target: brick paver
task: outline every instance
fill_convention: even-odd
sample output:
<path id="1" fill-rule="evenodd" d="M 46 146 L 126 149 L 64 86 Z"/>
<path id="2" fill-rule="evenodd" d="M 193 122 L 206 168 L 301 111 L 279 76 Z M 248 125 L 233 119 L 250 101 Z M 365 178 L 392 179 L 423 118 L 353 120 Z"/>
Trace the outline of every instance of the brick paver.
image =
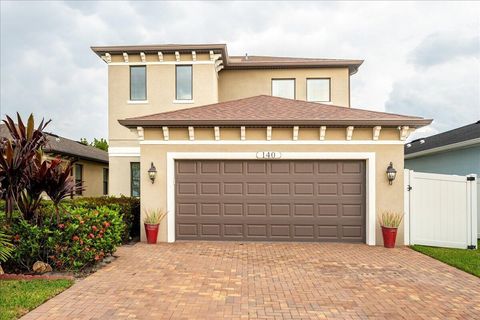
<path id="1" fill-rule="evenodd" d="M 124 246 L 118 250 L 118 259 L 26 315 L 24 319 L 251 319 L 406 319 L 480 319 L 480 279 L 406 248 L 389 249 L 356 244 L 295 243 L 178 242 L 170 244 Z"/>

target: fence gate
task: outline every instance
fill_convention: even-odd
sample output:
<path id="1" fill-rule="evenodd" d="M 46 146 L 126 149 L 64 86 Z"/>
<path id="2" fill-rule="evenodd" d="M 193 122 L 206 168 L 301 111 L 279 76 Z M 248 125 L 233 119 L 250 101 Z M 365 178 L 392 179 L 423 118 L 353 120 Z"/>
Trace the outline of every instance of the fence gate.
<path id="1" fill-rule="evenodd" d="M 405 220 L 406 232 L 405 243 L 443 247 L 462 248 L 475 248 L 477 244 L 477 186 L 476 175 L 462 176 L 415 172 L 411 170 L 405 169 L 405 204 L 406 216 Z"/>

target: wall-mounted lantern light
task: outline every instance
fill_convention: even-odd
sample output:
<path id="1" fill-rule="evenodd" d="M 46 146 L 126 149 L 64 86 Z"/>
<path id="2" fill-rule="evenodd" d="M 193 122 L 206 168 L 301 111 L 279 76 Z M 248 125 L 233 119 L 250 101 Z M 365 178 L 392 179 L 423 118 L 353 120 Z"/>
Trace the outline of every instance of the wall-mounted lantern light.
<path id="1" fill-rule="evenodd" d="M 151 166 L 148 171 L 148 174 L 150 179 L 152 183 L 153 184 L 156 177 L 157 172 L 156 168 L 153 163 L 154 162 L 151 162 Z"/>
<path id="2" fill-rule="evenodd" d="M 389 182 L 389 183 L 391 186 L 394 179 L 395 181 L 397 171 L 394 168 L 392 162 L 390 162 L 389 166 L 387 168 L 386 172 L 387 178 Z"/>

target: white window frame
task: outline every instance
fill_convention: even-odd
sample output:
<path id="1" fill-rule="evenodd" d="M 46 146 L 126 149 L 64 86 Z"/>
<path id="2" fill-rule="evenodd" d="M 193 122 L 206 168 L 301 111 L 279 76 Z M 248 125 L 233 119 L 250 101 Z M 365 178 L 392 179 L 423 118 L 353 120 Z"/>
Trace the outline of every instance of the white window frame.
<path id="1" fill-rule="evenodd" d="M 293 81 L 293 98 L 286 98 L 288 99 L 296 99 L 296 78 L 272 78 L 271 81 L 271 96 L 278 97 L 273 95 L 273 91 L 274 85 L 273 86 L 274 81 Z M 285 98 L 286 97 L 279 97 L 281 98 Z"/>

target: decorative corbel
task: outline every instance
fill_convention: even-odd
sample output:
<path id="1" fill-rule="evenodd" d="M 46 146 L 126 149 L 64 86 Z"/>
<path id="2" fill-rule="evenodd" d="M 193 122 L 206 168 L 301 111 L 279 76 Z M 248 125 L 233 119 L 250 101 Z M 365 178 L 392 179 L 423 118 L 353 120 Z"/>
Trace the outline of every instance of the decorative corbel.
<path id="1" fill-rule="evenodd" d="M 127 63 L 129 62 L 128 54 L 125 52 L 123 52 L 123 54 L 124 62 Z"/>
<path id="2" fill-rule="evenodd" d="M 192 51 L 192 60 L 195 61 L 196 61 L 196 51 Z"/>
<path id="3" fill-rule="evenodd" d="M 272 135 L 272 126 L 267 126 L 266 135 L 266 137 L 267 141 L 271 141 Z"/>
<path id="4" fill-rule="evenodd" d="M 169 140 L 169 128 L 167 126 L 163 126 L 162 128 L 163 132 L 164 140 L 167 141 Z"/>
<path id="5" fill-rule="evenodd" d="M 409 126 L 401 126 L 403 127 L 399 127 L 400 135 L 400 140 L 406 140 L 407 136 L 408 138 L 409 132 Z"/>
<path id="6" fill-rule="evenodd" d="M 144 128 L 139 126 L 137 128 L 138 140 L 143 141 L 144 139 Z"/>
<path id="7" fill-rule="evenodd" d="M 219 141 L 220 139 L 220 128 L 217 126 L 215 126 L 214 129 L 214 133 L 215 141 Z"/>
<path id="8" fill-rule="evenodd" d="M 379 139 L 380 132 L 381 130 L 381 126 L 375 126 L 373 129 L 373 140 L 375 140 L 375 141 Z"/>
<path id="9" fill-rule="evenodd" d="M 163 62 L 163 53 L 159 51 L 158 54 L 158 60 L 161 62 Z"/>
<path id="10" fill-rule="evenodd" d="M 321 141 L 325 140 L 326 131 L 327 127 L 325 126 L 321 126 L 320 128 L 320 132 L 319 136 L 320 140 L 323 140 Z"/>
<path id="11" fill-rule="evenodd" d="M 194 128 L 193 126 L 189 126 L 188 129 L 189 136 L 189 140 L 191 141 L 195 140 L 194 132 Z"/>
<path id="12" fill-rule="evenodd" d="M 213 61 L 215 60 L 214 52 L 211 50 L 209 52 L 210 60 Z"/>
<path id="13" fill-rule="evenodd" d="M 146 57 L 144 52 L 140 52 L 140 57 L 142 62 L 146 62 Z"/>
<path id="14" fill-rule="evenodd" d="M 292 138 L 294 141 L 298 140 L 299 128 L 299 126 L 294 126 L 293 129 Z"/>
<path id="15" fill-rule="evenodd" d="M 241 126 L 240 129 L 240 140 L 244 141 L 246 136 L 246 131 L 245 126 Z"/>
<path id="16" fill-rule="evenodd" d="M 103 58 L 104 61 L 108 63 L 111 63 L 112 61 L 110 53 L 105 53 L 104 57 Z"/>
<path id="17" fill-rule="evenodd" d="M 180 55 L 178 51 L 175 51 L 175 57 L 177 62 L 181 61 L 180 60 Z"/>
<path id="18" fill-rule="evenodd" d="M 349 141 L 352 139 L 354 128 L 354 126 L 348 126 L 346 129 L 346 140 Z"/>

